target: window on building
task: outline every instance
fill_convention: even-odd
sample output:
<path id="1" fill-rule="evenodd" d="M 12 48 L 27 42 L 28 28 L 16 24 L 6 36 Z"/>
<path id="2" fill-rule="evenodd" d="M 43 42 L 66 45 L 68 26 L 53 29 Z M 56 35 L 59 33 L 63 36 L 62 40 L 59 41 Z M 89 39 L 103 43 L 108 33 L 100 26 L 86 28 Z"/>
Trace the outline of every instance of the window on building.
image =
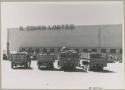
<path id="1" fill-rule="evenodd" d="M 38 49 L 37 47 L 35 50 L 36 53 L 39 53 L 40 51 L 39 47 Z"/>
<path id="2" fill-rule="evenodd" d="M 47 53 L 47 48 L 43 48 L 43 53 Z"/>
<path id="3" fill-rule="evenodd" d="M 32 51 L 32 48 L 29 48 L 28 51 L 30 53 L 32 53 L 33 49 Z"/>
<path id="4" fill-rule="evenodd" d="M 116 49 L 110 49 L 110 53 L 116 53 Z"/>
<path id="5" fill-rule="evenodd" d="M 61 48 L 54 48 L 57 49 L 57 52 L 60 52 Z"/>
<path id="6" fill-rule="evenodd" d="M 50 48 L 50 52 L 53 52 L 51 53 L 55 52 L 55 49 L 54 48 Z"/>
<path id="7" fill-rule="evenodd" d="M 19 51 L 24 51 L 24 48 L 19 48 Z"/>
<path id="8" fill-rule="evenodd" d="M 83 49 L 83 52 L 88 52 L 88 49 Z"/>
<path id="9" fill-rule="evenodd" d="M 28 48 L 24 48 L 24 49 L 27 53 L 29 49 Z"/>
<path id="10" fill-rule="evenodd" d="M 101 49 L 101 53 L 106 53 L 106 49 Z"/>
<path id="11" fill-rule="evenodd" d="M 79 49 L 75 48 L 77 49 L 73 49 L 76 50 L 78 53 L 79 51 Z"/>
<path id="12" fill-rule="evenodd" d="M 97 52 L 97 49 L 92 49 L 92 52 Z"/>

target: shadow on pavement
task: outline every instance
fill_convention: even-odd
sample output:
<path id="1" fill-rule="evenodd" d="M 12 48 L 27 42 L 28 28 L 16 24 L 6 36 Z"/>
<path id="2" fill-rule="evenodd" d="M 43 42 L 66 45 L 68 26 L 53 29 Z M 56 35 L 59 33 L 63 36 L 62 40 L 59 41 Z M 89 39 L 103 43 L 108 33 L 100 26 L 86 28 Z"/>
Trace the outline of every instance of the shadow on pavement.
<path id="1" fill-rule="evenodd" d="M 58 69 L 53 69 L 45 68 L 41 68 L 38 70 L 45 71 L 62 71 Z"/>
<path id="2" fill-rule="evenodd" d="M 45 71 L 58 71 L 71 72 L 87 72 L 87 71 L 80 69 L 76 69 L 72 70 L 68 69 L 66 70 L 54 69 L 49 69 L 45 68 L 41 68 L 38 70 Z"/>
<path id="3" fill-rule="evenodd" d="M 62 70 L 65 72 L 86 72 L 87 74 L 87 71 L 85 70 L 79 69 L 76 69 L 72 70 Z"/>
<path id="4" fill-rule="evenodd" d="M 33 68 L 31 67 L 27 68 L 21 67 L 17 67 L 13 69 L 18 70 L 19 69 L 24 70 L 33 70 Z"/>
<path id="5" fill-rule="evenodd" d="M 109 70 L 104 70 L 102 71 L 93 71 L 91 72 L 103 73 L 116 73 L 116 72 Z"/>

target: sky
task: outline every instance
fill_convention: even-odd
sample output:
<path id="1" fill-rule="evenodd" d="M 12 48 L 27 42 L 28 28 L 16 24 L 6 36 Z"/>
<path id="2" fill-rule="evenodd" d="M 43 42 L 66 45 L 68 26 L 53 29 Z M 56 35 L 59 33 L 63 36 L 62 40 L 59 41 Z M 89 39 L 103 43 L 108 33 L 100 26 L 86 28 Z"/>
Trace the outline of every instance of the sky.
<path id="1" fill-rule="evenodd" d="M 7 28 L 23 26 L 32 25 L 36 25 L 34 26 L 41 25 L 49 25 L 66 24 L 85 25 L 93 25 L 112 24 L 122 24 L 123 22 L 123 2 L 121 1 L 96 1 L 86 2 L 86 1 L 84 2 L 44 2 L 3 2 L 1 6 L 1 24 L 2 34 L 2 45 L 3 49 L 6 49 L 7 35 Z"/>

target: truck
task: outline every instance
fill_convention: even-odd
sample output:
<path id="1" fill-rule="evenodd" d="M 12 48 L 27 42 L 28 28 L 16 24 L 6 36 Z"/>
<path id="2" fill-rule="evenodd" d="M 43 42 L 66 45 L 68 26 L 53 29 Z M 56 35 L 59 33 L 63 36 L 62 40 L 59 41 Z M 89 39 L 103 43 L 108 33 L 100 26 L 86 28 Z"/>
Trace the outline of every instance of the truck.
<path id="1" fill-rule="evenodd" d="M 9 58 L 11 62 L 11 68 L 14 69 L 18 67 L 16 66 L 22 66 L 26 69 L 29 68 L 28 63 L 29 63 L 28 54 L 25 52 L 17 52 L 15 53 L 10 53 Z"/>
<path id="2" fill-rule="evenodd" d="M 37 63 L 38 69 L 42 69 L 42 67 L 44 67 L 48 69 L 54 69 L 53 61 L 54 62 L 56 58 L 56 55 L 55 54 L 41 53 L 37 55 Z"/>
<path id="3" fill-rule="evenodd" d="M 58 67 L 59 66 L 61 70 L 66 70 L 71 69 L 69 70 L 73 69 L 72 70 L 76 68 L 76 66 L 78 66 L 79 59 L 79 55 L 77 51 L 75 50 L 64 50 L 59 53 L 58 61 L 59 59 L 58 63 Z"/>
<path id="4" fill-rule="evenodd" d="M 90 56 L 89 69 L 89 70 L 98 71 L 102 71 L 105 66 L 106 68 L 107 64 L 107 57 L 102 55 L 101 53 L 96 53 L 92 54 L 91 52 Z"/>

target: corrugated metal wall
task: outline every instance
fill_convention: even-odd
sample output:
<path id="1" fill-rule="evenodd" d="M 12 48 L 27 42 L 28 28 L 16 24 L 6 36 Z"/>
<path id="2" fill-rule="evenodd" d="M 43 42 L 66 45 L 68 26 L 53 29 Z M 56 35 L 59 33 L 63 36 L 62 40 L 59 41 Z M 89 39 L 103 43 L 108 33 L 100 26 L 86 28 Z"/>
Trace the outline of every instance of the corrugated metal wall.
<path id="1" fill-rule="evenodd" d="M 74 30 L 55 30 L 49 31 L 51 30 L 41 31 L 22 31 L 10 29 L 9 32 L 9 38 L 10 50 L 17 49 L 19 49 L 19 47 L 58 47 L 62 46 L 81 47 L 97 47 L 99 46 L 105 48 L 111 47 L 116 48 L 122 48 L 122 25 L 118 24 L 120 25 L 87 25 L 89 26 L 84 25 L 76 26 Z M 99 29 L 100 31 L 100 36 L 99 35 Z M 100 40 L 99 40 L 99 36 L 100 38 Z M 99 41 L 100 41 L 100 43 L 99 45 Z"/>

